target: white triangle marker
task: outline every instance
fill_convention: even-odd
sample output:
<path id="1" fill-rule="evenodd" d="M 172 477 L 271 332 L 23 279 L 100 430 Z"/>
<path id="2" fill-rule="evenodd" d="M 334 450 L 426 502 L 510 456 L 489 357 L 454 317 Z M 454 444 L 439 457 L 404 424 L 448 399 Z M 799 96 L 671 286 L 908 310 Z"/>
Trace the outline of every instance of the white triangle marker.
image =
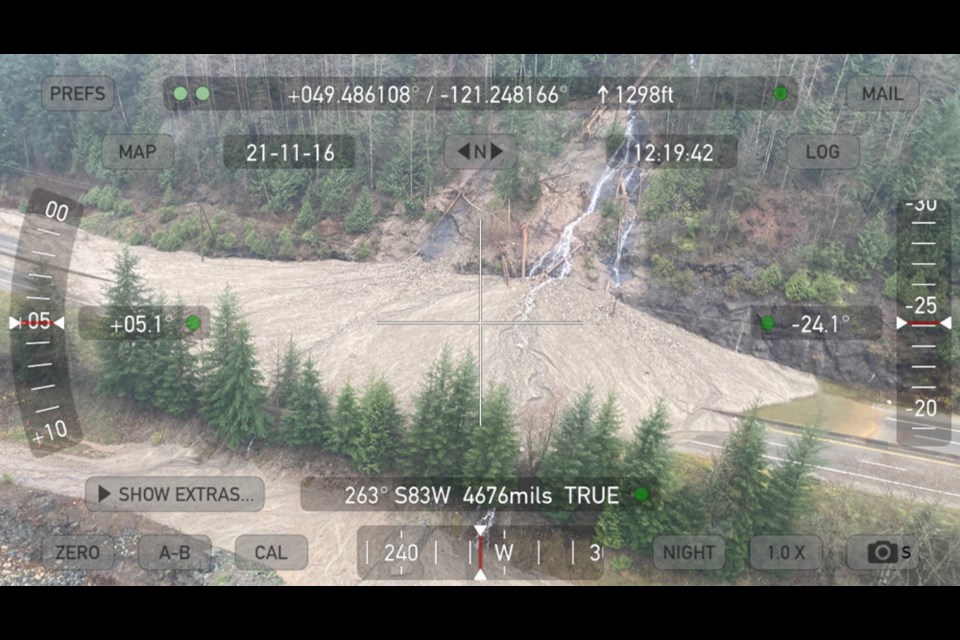
<path id="1" fill-rule="evenodd" d="M 65 319 L 64 317 L 60 317 L 57 321 L 56 319 L 53 324 L 57 326 L 62 329 L 64 329 L 65 323 Z"/>
<path id="2" fill-rule="evenodd" d="M 485 530 L 487 527 L 487 525 L 481 525 L 477 524 L 479 525 L 474 525 L 475 529 L 477 532 L 478 536 L 482 536 L 484 534 Z"/>
<path id="3" fill-rule="evenodd" d="M 9 317 L 9 329 L 13 329 L 19 326 L 20 326 L 20 322 L 17 318 Z"/>
<path id="4" fill-rule="evenodd" d="M 482 570 L 478 570 L 478 572 L 475 577 L 474 580 L 479 581 L 486 581 L 487 579 L 483 571 Z"/>
<path id="5" fill-rule="evenodd" d="M 897 330 L 898 330 L 907 324 L 907 322 L 898 316 L 896 319 L 896 326 Z"/>
<path id="6" fill-rule="evenodd" d="M 948 329 L 952 329 L 952 316 L 945 318 L 941 323 L 942 325 Z"/>

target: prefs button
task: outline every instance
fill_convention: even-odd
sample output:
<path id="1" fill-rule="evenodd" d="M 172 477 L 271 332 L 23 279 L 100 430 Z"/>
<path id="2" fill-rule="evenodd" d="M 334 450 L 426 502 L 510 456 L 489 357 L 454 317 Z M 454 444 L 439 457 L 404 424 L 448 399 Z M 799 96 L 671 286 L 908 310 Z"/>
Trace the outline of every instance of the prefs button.
<path id="1" fill-rule="evenodd" d="M 107 76 L 48 76 L 42 82 L 42 98 L 41 102 L 44 109 L 51 111 L 108 111 L 113 108 L 115 99 L 115 85 L 113 79 Z"/>

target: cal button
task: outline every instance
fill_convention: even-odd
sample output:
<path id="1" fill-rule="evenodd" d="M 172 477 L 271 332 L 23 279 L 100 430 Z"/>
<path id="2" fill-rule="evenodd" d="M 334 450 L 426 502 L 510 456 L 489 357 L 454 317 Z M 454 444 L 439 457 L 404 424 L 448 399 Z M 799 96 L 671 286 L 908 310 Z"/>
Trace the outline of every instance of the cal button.
<path id="1" fill-rule="evenodd" d="M 42 105 L 44 109 L 52 111 L 108 111 L 113 108 L 115 99 L 115 85 L 113 79 L 107 76 L 47 76 L 42 83 Z"/>
<path id="2" fill-rule="evenodd" d="M 919 79 L 909 76 L 855 76 L 847 84 L 847 104 L 850 109 L 861 111 L 908 111 L 916 109 L 919 105 Z"/>
<path id="3" fill-rule="evenodd" d="M 104 168 L 111 169 L 157 170 L 171 167 L 174 161 L 174 138 L 168 134 L 111 134 L 103 137 L 102 148 L 102 157 Z"/>
<path id="4" fill-rule="evenodd" d="M 308 541 L 303 535 L 242 535 L 237 538 L 236 545 L 236 560 L 238 568 L 242 570 L 262 570 L 266 569 L 283 570 L 302 570 L 306 568 L 308 561 Z"/>

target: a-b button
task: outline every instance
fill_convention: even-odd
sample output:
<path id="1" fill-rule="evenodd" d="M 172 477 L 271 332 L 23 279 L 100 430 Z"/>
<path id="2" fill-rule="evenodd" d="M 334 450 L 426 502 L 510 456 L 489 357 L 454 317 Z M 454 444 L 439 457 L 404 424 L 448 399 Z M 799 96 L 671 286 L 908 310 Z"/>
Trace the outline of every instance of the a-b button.
<path id="1" fill-rule="evenodd" d="M 168 134 L 111 134 L 104 137 L 102 143 L 102 159 L 104 167 L 108 169 L 160 170 L 172 166 L 174 159 L 174 138 Z"/>

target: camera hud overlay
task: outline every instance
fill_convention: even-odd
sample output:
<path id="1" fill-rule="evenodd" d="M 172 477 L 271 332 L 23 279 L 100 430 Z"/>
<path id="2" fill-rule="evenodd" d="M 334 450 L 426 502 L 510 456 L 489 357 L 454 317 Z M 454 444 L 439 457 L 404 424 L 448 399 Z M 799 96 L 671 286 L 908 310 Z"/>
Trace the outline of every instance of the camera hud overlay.
<path id="1" fill-rule="evenodd" d="M 570 55 L 528 54 L 0 55 L 0 376 L 0 585 L 413 585 L 499 583 L 515 585 L 960 585 L 960 442 L 956 282 L 960 236 L 960 56 L 942 54 Z"/>

